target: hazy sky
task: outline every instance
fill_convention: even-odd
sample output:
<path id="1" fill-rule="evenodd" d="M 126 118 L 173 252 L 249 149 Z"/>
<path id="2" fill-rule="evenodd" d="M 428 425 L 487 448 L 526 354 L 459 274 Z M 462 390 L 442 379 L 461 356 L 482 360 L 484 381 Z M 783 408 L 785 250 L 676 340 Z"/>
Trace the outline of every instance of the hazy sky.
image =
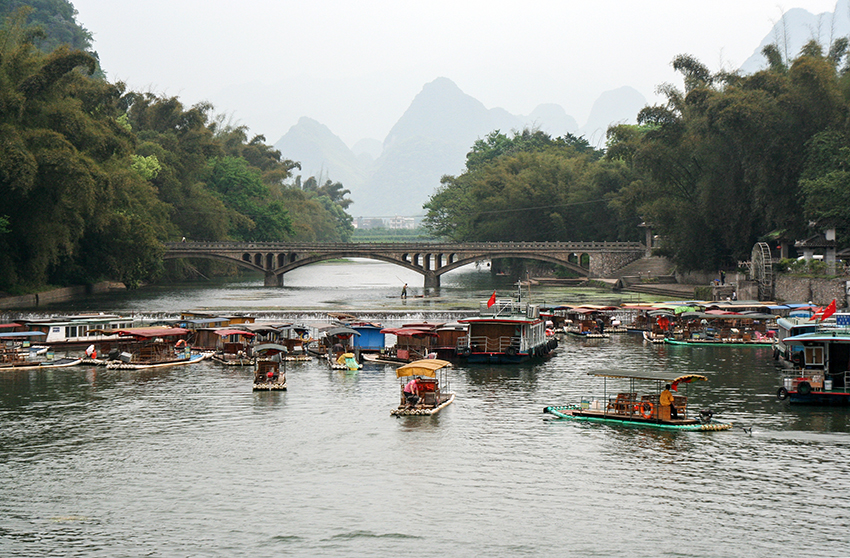
<path id="1" fill-rule="evenodd" d="M 303 115 L 325 124 L 350 146 L 365 136 L 382 140 L 426 82 L 445 76 L 488 108 L 501 107 L 515 114 L 528 114 L 540 103 L 558 103 L 583 126 L 594 101 L 602 92 L 626 85 L 636 88 L 651 102 L 657 99 L 654 88 L 663 82 L 682 83 L 669 64 L 676 54 L 691 53 L 713 70 L 739 67 L 752 53 L 785 11 L 799 6 L 815 14 L 834 11 L 836 0 L 718 0 L 526 0 L 522 2 L 471 0 L 363 0 L 348 2 L 335 0 L 72 0 L 79 13 L 78 22 L 94 34 L 94 46 L 110 79 L 125 81 L 130 88 L 179 97 L 187 106 L 206 99 L 255 134 L 263 134 L 273 144 Z"/>

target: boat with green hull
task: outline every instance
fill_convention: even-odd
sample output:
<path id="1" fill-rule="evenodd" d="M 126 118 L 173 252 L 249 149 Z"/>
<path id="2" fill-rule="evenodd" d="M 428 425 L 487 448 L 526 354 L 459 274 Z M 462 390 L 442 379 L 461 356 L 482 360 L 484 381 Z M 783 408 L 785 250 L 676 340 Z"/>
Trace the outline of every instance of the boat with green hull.
<path id="1" fill-rule="evenodd" d="M 543 412 L 559 419 L 615 424 L 670 430 L 695 431 L 718 431 L 731 429 L 733 424 L 714 420 L 711 409 L 702 409 L 695 413 L 690 410 L 687 397 L 678 393 L 678 387 L 696 381 L 707 381 L 707 377 L 696 374 L 680 374 L 660 372 L 648 372 L 638 373 L 614 371 L 598 371 L 587 373 L 603 379 L 603 395 L 599 397 L 583 397 L 579 404 L 545 406 Z M 627 380 L 629 391 L 608 394 L 608 379 Z M 645 386 L 641 392 L 637 388 L 641 383 L 651 385 L 648 390 Z"/>
<path id="2" fill-rule="evenodd" d="M 711 431 L 728 430 L 732 428 L 732 424 L 712 420 L 707 423 L 683 424 L 672 424 L 664 422 L 659 422 L 632 417 L 599 416 L 595 414 L 584 412 L 579 405 L 570 405 L 566 406 L 551 406 L 544 408 L 544 412 L 559 418 L 572 420 L 609 423 L 669 430 L 696 431 Z"/>
<path id="3" fill-rule="evenodd" d="M 731 347 L 752 346 L 756 347 L 761 346 L 773 346 L 773 340 L 771 339 L 745 341 L 741 340 L 740 341 L 722 340 L 700 339 L 679 340 L 670 338 L 667 338 L 663 341 L 668 344 L 676 345 L 699 346 L 712 346 Z"/>

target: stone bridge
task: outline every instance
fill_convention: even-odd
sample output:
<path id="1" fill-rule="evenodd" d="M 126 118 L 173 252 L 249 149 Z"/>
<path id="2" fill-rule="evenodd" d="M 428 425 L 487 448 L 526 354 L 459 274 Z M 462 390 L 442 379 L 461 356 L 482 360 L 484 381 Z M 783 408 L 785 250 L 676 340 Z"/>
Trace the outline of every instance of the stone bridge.
<path id="1" fill-rule="evenodd" d="M 644 245 L 637 242 L 487 242 L 465 243 L 319 243 L 231 242 L 177 242 L 166 244 L 165 259 L 188 258 L 207 258 L 231 263 L 265 273 L 265 286 L 282 286 L 284 274 L 294 269 L 328 260 L 343 258 L 365 258 L 389 262 L 423 274 L 425 288 L 439 287 L 441 275 L 458 268 L 479 261 L 503 258 L 519 258 L 550 262 L 567 268 L 585 277 L 605 277 L 646 254 Z"/>

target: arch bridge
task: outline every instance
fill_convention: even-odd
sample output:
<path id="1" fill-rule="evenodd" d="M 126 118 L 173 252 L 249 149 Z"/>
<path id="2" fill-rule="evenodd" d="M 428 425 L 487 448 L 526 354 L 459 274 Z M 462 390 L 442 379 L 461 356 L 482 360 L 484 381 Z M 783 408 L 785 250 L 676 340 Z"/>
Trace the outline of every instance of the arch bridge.
<path id="1" fill-rule="evenodd" d="M 285 273 L 304 266 L 338 258 L 364 258 L 389 262 L 422 274 L 425 288 L 439 287 L 441 274 L 478 261 L 502 258 L 520 258 L 551 262 L 565 267 L 585 277 L 604 277 L 645 255 L 645 246 L 638 242 L 485 242 L 463 243 L 334 243 L 220 242 L 175 242 L 166 244 L 164 259 L 199 258 L 219 260 L 264 273 L 266 286 L 283 286 Z"/>

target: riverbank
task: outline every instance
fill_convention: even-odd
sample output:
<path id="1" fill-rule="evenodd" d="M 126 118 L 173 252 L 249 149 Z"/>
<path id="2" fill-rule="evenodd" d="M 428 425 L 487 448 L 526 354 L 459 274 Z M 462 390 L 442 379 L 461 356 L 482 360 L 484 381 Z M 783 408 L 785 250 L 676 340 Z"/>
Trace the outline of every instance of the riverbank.
<path id="1" fill-rule="evenodd" d="M 35 308 L 54 303 L 71 301 L 95 294 L 102 294 L 126 289 L 126 285 L 120 282 L 110 281 L 104 281 L 99 283 L 60 288 L 27 295 L 4 297 L 0 298 L 0 309 L 7 310 L 15 310 Z"/>

